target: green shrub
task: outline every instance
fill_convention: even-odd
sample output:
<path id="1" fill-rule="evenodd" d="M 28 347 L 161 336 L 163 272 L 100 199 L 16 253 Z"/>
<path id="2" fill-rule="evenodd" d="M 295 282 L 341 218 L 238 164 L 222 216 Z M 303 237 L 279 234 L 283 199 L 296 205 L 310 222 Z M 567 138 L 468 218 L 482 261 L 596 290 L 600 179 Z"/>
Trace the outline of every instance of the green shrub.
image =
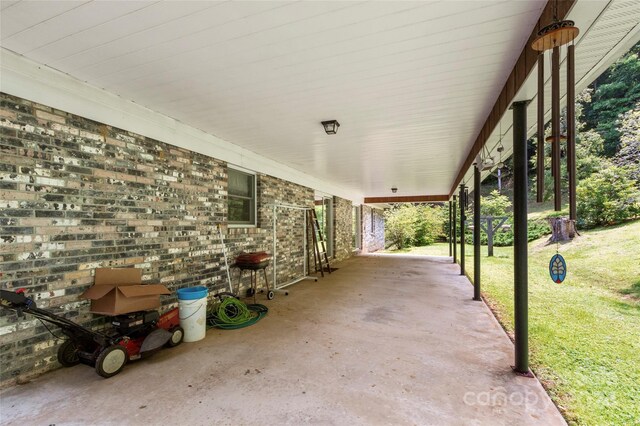
<path id="1" fill-rule="evenodd" d="M 546 235 L 551 234 L 551 230 L 548 222 L 544 221 L 530 220 L 528 223 L 528 241 L 532 241 L 542 237 Z"/>
<path id="2" fill-rule="evenodd" d="M 528 241 L 532 241 L 542 237 L 545 235 L 551 234 L 551 229 L 546 221 L 529 220 L 528 225 Z M 499 230 L 494 234 L 493 242 L 496 247 L 512 246 L 514 241 L 513 226 L 513 222 L 511 218 L 505 223 L 511 225 L 511 228 L 503 231 Z M 473 244 L 473 239 L 472 230 L 468 230 L 465 236 L 465 241 L 469 244 Z M 486 233 L 481 230 L 481 245 L 487 245 L 488 241 Z"/>
<path id="3" fill-rule="evenodd" d="M 611 225 L 640 216 L 640 193 L 628 167 L 613 166 L 602 170 L 581 181 L 577 188 L 577 211 L 579 224 L 584 227 L 592 227 L 600 225 Z"/>
<path id="4" fill-rule="evenodd" d="M 588 178 L 590 175 L 610 166 L 610 162 L 606 158 L 602 156 L 604 140 L 601 135 L 594 130 L 590 130 L 579 133 L 576 148 L 576 173 L 578 181 Z M 562 167 L 562 171 L 566 171 L 566 167 Z M 550 182 L 554 181 L 550 176 Z M 551 191 L 553 187 L 551 184 Z"/>
<path id="5" fill-rule="evenodd" d="M 513 230 L 508 230 L 506 231 L 500 231 L 494 234 L 494 246 L 498 247 L 511 246 L 513 245 L 514 239 Z"/>
<path id="6" fill-rule="evenodd" d="M 385 212 L 385 237 L 388 242 L 400 249 L 401 249 L 411 244 L 421 246 L 432 244 L 437 241 L 445 240 L 447 235 L 448 209 L 442 206 L 425 205 L 401 204 L 393 207 Z"/>
<path id="7" fill-rule="evenodd" d="M 619 166 L 629 166 L 631 177 L 636 183 L 636 187 L 640 188 L 640 101 L 635 106 L 620 117 L 619 123 L 620 125 L 619 130 L 621 135 L 620 142 L 620 149 L 616 154 L 614 160 L 615 164 Z"/>
<path id="8" fill-rule="evenodd" d="M 385 212 L 385 240 L 395 245 L 398 249 L 402 249 L 410 243 L 414 237 L 416 232 L 416 216 L 417 214 L 415 206 L 407 204 L 395 206 Z"/>
<path id="9" fill-rule="evenodd" d="M 443 205 L 439 210 L 440 218 L 441 225 L 438 240 L 440 242 L 447 242 L 450 231 L 449 210 L 447 205 Z"/>
<path id="10" fill-rule="evenodd" d="M 446 238 L 445 230 L 446 222 L 448 222 L 448 210 L 445 210 L 442 206 L 421 205 L 416 207 L 416 231 L 413 240 L 414 245 L 419 246 L 429 245 Z M 445 220 L 445 212 L 447 216 Z"/>
<path id="11" fill-rule="evenodd" d="M 481 211 L 481 216 L 510 216 L 509 212 L 511 208 L 512 204 L 508 197 L 499 193 L 497 190 L 494 190 L 486 197 L 481 196 L 481 201 L 480 205 Z M 469 217 L 473 217 L 470 214 Z"/>

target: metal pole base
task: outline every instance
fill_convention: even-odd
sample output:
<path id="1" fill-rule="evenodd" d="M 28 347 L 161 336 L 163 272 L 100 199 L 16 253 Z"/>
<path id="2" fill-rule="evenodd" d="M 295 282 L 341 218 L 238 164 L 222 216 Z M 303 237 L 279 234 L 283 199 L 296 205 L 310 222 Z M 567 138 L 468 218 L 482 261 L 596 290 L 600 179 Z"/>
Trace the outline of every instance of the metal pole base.
<path id="1" fill-rule="evenodd" d="M 318 282 L 318 278 L 313 276 L 306 276 L 277 288 L 274 288 L 273 292 L 287 296 L 289 295 L 289 291 L 285 288 L 304 280 L 313 280 L 314 282 Z"/>
<path id="2" fill-rule="evenodd" d="M 512 369 L 515 374 L 522 377 L 533 378 L 535 378 L 534 374 L 529 370 L 526 371 L 528 372 L 522 372 L 517 370 L 515 366 L 511 366 Z"/>
<path id="3" fill-rule="evenodd" d="M 475 298 L 475 297 L 471 300 L 478 301 L 482 301 L 482 298 Z"/>

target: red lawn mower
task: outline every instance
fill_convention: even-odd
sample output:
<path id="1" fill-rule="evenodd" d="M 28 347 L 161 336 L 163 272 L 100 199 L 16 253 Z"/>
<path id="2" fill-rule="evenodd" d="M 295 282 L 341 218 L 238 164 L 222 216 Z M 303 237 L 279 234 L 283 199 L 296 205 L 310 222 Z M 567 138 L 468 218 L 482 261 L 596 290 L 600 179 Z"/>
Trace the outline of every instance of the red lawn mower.
<path id="1" fill-rule="evenodd" d="M 162 315 L 155 311 L 142 311 L 112 317 L 111 328 L 104 331 L 93 331 L 61 316 L 37 307 L 35 302 L 21 291 L 14 292 L 0 289 L 0 305 L 17 312 L 19 317 L 27 313 L 39 319 L 47 329 L 51 332 L 44 322 L 55 325 L 68 337 L 58 349 L 57 358 L 61 365 L 68 367 L 81 363 L 93 367 L 100 376 L 107 378 L 117 375 L 128 361 L 147 357 L 164 346 L 173 347 L 179 345 L 183 339 L 184 331 L 179 325 L 178 307 Z"/>

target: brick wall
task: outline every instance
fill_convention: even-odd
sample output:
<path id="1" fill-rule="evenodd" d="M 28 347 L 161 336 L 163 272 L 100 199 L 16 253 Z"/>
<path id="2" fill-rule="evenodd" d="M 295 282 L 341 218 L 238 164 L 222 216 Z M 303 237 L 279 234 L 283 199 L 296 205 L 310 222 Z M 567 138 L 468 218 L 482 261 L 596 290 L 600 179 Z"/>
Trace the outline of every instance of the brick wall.
<path id="1" fill-rule="evenodd" d="M 194 285 L 207 285 L 212 293 L 228 288 L 220 238 L 215 225 L 221 222 L 230 264 L 240 251 L 272 250 L 272 202 L 313 206 L 313 190 L 265 175 L 257 175 L 258 228 L 226 228 L 227 164 L 219 160 L 4 94 L 0 94 L 0 272 L 0 286 L 5 289 L 25 288 L 40 306 L 62 314 L 75 321 L 91 326 L 101 326 L 102 318 L 88 313 L 88 303 L 77 296 L 92 284 L 95 267 L 135 267 L 143 269 L 143 282 L 161 282 L 171 290 Z M 0 308 L 0 387 L 56 367 L 55 355 L 58 342 L 33 318 L 17 319 L 13 313 Z M 302 262 L 302 227 L 295 216 L 283 213 L 278 216 L 284 235 L 278 239 L 278 270 L 283 280 L 295 275 Z M 175 303 L 175 296 L 162 297 L 165 305 Z M 232 272 L 234 286 L 238 283 L 238 271 Z M 243 284 L 248 285 L 248 273 Z"/>
<path id="2" fill-rule="evenodd" d="M 368 253 L 384 249 L 385 238 L 384 219 L 383 211 L 364 205 L 362 207 L 362 234 L 363 238 L 362 247 L 362 253 Z"/>
<path id="3" fill-rule="evenodd" d="M 295 279 L 304 276 L 305 249 L 304 245 L 305 239 L 304 233 L 306 217 L 305 211 L 297 208 L 289 208 L 285 206 L 313 208 L 314 199 L 314 189 L 300 186 L 269 176 L 261 175 L 258 187 L 260 198 L 259 224 L 268 230 L 270 237 L 273 233 L 273 206 L 276 205 L 276 256 L 275 261 L 277 273 L 276 279 L 278 285 L 286 284 Z M 269 239 L 271 244 L 268 251 L 273 253 L 273 240 Z M 269 279 L 273 277 L 270 272 Z"/>
<path id="4" fill-rule="evenodd" d="M 351 201 L 335 196 L 334 201 L 334 258 L 339 261 L 347 258 L 353 255 L 354 248 L 353 241 L 353 206 Z"/>

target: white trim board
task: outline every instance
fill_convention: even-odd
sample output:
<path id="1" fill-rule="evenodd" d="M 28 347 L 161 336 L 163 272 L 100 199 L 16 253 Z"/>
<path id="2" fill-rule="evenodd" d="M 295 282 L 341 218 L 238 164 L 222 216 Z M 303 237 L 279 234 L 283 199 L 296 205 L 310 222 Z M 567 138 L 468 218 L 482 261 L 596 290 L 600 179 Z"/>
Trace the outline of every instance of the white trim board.
<path id="1" fill-rule="evenodd" d="M 210 134 L 99 88 L 92 86 L 69 75 L 33 61 L 4 48 L 0 49 L 0 90 L 8 94 L 32 101 L 153 139 L 209 156 L 243 168 L 282 179 L 320 191 L 336 195 L 354 202 L 363 202 L 364 195 L 329 183 L 248 150 Z"/>

